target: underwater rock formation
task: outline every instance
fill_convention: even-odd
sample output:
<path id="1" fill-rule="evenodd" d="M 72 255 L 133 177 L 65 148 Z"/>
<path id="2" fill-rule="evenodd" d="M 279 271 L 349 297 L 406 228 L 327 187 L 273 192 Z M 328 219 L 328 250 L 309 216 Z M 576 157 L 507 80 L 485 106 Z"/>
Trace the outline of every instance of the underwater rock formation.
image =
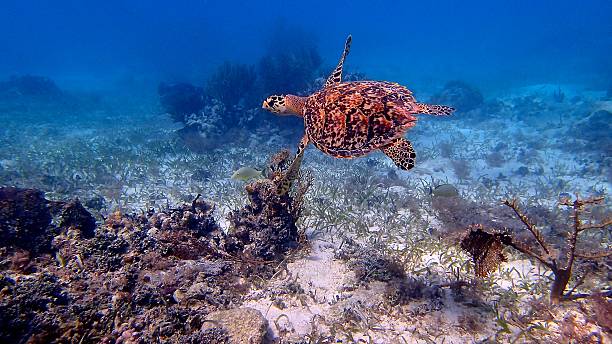
<path id="1" fill-rule="evenodd" d="M 228 238 L 228 251 L 233 252 L 240 252 L 248 257 L 265 260 L 270 260 L 282 258 L 284 254 L 298 247 L 304 235 L 297 227 L 296 223 L 300 216 L 304 196 L 311 183 L 310 176 L 302 174 L 298 179 L 293 193 L 278 194 L 277 190 L 278 186 L 275 181 L 281 179 L 285 168 L 288 164 L 288 151 L 281 151 L 272 158 L 268 170 L 272 171 L 271 175 L 267 178 L 254 181 L 246 186 L 249 202 L 246 206 L 239 210 L 231 212 L 228 216 L 231 226 Z"/>
<path id="2" fill-rule="evenodd" d="M 96 226 L 95 220 L 78 200 L 63 202 L 47 201 L 41 191 L 0 187 L 0 342 L 22 343 L 35 342 L 130 343 L 241 343 L 245 341 L 262 342 L 269 325 L 259 311 L 239 307 L 244 294 L 249 291 L 254 280 L 273 275 L 275 268 L 292 250 L 302 246 L 305 234 L 296 227 L 309 179 L 302 176 L 288 194 L 277 195 L 276 178 L 282 177 L 290 155 L 284 150 L 271 159 L 269 178 L 247 185 L 251 204 L 229 216 L 233 226 L 228 235 L 223 232 L 213 216 L 215 206 L 198 196 L 191 202 L 159 211 L 150 210 L 135 214 L 112 213 Z"/>
<path id="3" fill-rule="evenodd" d="M 58 225 L 51 242 L 55 251 L 54 256 L 47 254 L 29 262 L 33 267 L 28 278 L 23 278 L 21 270 L 12 269 L 0 271 L 0 342 L 68 342 L 101 343 L 154 342 L 181 343 L 207 338 L 216 339 L 221 330 L 200 331 L 204 316 L 210 311 L 226 308 L 239 301 L 239 295 L 245 291 L 245 283 L 237 280 L 242 270 L 238 265 L 221 259 L 223 234 L 212 217 L 213 206 L 198 197 L 193 202 L 174 209 L 137 215 L 124 215 L 117 211 L 108 217 L 104 224 L 95 229 L 93 237 L 84 237 L 76 227 L 91 225 L 91 218 L 76 200 L 58 206 Z M 11 190 L 10 195 L 22 202 L 7 203 L 7 190 L 2 190 L 3 198 L 3 223 L 24 213 L 24 208 L 41 212 L 44 225 L 51 220 L 46 201 L 41 192 L 34 190 Z M 6 252 L 1 250 L 3 270 Z M 27 260 L 29 256 L 19 255 L 18 260 Z M 24 224 L 19 216 L 13 223 Z M 32 207 L 33 200 L 40 209 Z"/>
<path id="4" fill-rule="evenodd" d="M 451 105 L 459 111 L 466 112 L 477 108 L 484 104 L 484 99 L 480 91 L 474 87 L 462 81 L 450 81 L 445 86 L 441 92 L 434 95 L 431 99 L 431 103 Z"/>
<path id="5" fill-rule="evenodd" d="M 52 230 L 51 222 L 52 218 L 49 203 L 45 198 L 43 192 L 31 189 L 22 189 L 10 187 L 0 188 L 0 247 L 21 248 L 30 251 L 34 254 L 51 251 L 51 241 L 54 234 Z"/>
<path id="6" fill-rule="evenodd" d="M 207 315 L 206 320 L 202 327 L 203 331 L 215 329 L 220 329 L 226 331 L 230 343 L 263 343 L 267 333 L 268 326 L 268 322 L 264 316 L 256 309 L 248 308 L 239 308 L 221 311 L 213 312 Z"/>
<path id="7" fill-rule="evenodd" d="M 56 85 L 54 81 L 47 77 L 28 75 L 22 76 L 13 76 L 7 81 L 0 82 L 0 100 L 19 98 L 42 98 L 47 99 L 60 98 L 64 95 L 60 88 Z"/>
<path id="8" fill-rule="evenodd" d="M 66 203 L 61 209 L 59 217 L 60 221 L 59 224 L 60 227 L 79 231 L 83 237 L 88 238 L 93 237 L 96 226 L 96 220 L 83 206 L 78 199 Z"/>
<path id="9" fill-rule="evenodd" d="M 24 75 L 22 76 L 14 76 L 6 81 L 0 81 L 0 112 L 13 115 L 25 115 L 37 117 L 64 115 L 71 113 L 75 113 L 80 110 L 90 110 L 94 108 L 98 108 L 100 104 L 95 97 L 82 94 L 76 96 L 62 90 L 57 85 L 52 79 L 42 76 Z"/>
<path id="10" fill-rule="evenodd" d="M 79 200 L 73 200 L 68 202 L 50 201 L 45 198 L 42 191 L 31 189 L 22 189 L 10 187 L 0 188 L 0 247 L 25 249 L 33 256 L 43 253 L 48 253 L 54 250 L 52 241 L 54 236 L 69 231 L 73 231 L 85 238 L 93 238 L 96 226 L 96 220 L 82 205 Z"/>
<path id="11" fill-rule="evenodd" d="M 612 128 L 612 106 L 609 105 L 606 109 L 605 105 L 595 110 L 585 117 L 577 121 L 567 132 L 567 134 L 585 142 L 583 150 L 601 152 L 605 152 L 609 157 L 612 152 Z"/>
<path id="12" fill-rule="evenodd" d="M 287 195 L 279 196 L 276 192 L 276 185 L 270 180 L 265 179 L 256 181 L 248 185 L 246 189 L 248 194 L 250 203 L 242 209 L 229 214 L 228 218 L 232 226 L 229 234 L 228 245 L 230 252 L 243 252 L 245 255 L 266 260 L 272 260 L 289 251 L 298 247 L 299 232 L 296 223 L 297 219 L 290 210 L 290 206 L 294 201 Z"/>
<path id="13" fill-rule="evenodd" d="M 31 343 L 46 342 L 50 339 L 47 335 L 53 332 L 54 328 L 65 326 L 62 322 L 67 314 L 63 312 L 70 301 L 70 298 L 60 280 L 55 276 L 49 273 L 38 274 L 28 278 L 14 279 L 5 274 L 0 273 L 0 321 L 0 342 L 7 343 L 25 343 L 29 337 Z M 56 317 L 47 317 L 45 312 L 51 309 L 62 309 Z"/>
<path id="14" fill-rule="evenodd" d="M 164 111 L 170 114 L 173 120 L 177 122 L 186 122 L 185 116 L 200 112 L 204 106 L 204 93 L 202 88 L 186 83 L 161 83 L 158 88 L 158 92 L 160 99 L 160 103 Z"/>

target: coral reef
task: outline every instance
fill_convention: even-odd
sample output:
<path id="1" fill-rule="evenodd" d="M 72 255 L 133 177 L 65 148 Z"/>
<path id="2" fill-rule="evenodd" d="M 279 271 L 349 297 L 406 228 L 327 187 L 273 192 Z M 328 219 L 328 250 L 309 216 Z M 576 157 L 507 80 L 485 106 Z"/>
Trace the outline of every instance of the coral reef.
<path id="1" fill-rule="evenodd" d="M 0 286 L 2 290 L 0 294 L 0 341 L 8 343 L 16 343 L 25 342 L 29 337 L 32 342 L 45 342 L 44 338 L 49 339 L 53 338 L 52 334 L 58 327 L 65 326 L 62 322 L 63 317 L 69 312 L 66 308 L 70 298 L 64 287 L 57 277 L 49 273 L 43 273 L 27 278 L 14 279 L 4 274 L 0 274 Z M 56 315 L 60 317 L 48 317 L 46 312 L 54 312 L 60 310 Z"/>
<path id="2" fill-rule="evenodd" d="M 553 100 L 558 103 L 562 103 L 563 102 L 565 98 L 565 94 L 562 90 L 560 86 L 556 89 L 558 90 L 553 91 Z"/>
<path id="3" fill-rule="evenodd" d="M 0 188 L 0 247 L 17 248 L 21 248 L 30 251 L 34 254 L 51 251 L 51 241 L 54 234 L 51 224 L 52 217 L 49 203 L 44 197 L 44 193 L 37 190 L 7 187 L 5 188 Z"/>
<path id="4" fill-rule="evenodd" d="M 185 127 L 177 131 L 180 139 L 189 150 L 201 154 L 231 141 L 233 134 L 239 132 L 233 129 L 247 128 L 283 128 L 287 130 L 298 130 L 300 121 L 296 119 L 279 121 L 273 116 L 260 116 L 261 100 L 271 94 L 278 93 L 285 94 L 289 93 L 302 94 L 309 93 L 321 87 L 325 79 L 320 77 L 322 60 L 315 45 L 302 33 L 290 35 L 280 29 L 272 36 L 270 47 L 263 57 L 255 64 L 240 64 L 227 61 L 220 65 L 212 74 L 202 88 L 187 83 L 159 84 L 158 91 L 161 105 L 174 121 L 184 123 Z M 355 79 L 363 78 L 362 74 L 353 74 L 348 77 Z"/>
<path id="5" fill-rule="evenodd" d="M 82 92 L 71 92 L 61 89 L 52 79 L 43 76 L 29 75 L 17 75 L 11 77 L 5 81 L 0 81 L 0 111 L 4 114 L 23 118 L 40 119 L 47 119 L 70 115 L 75 116 L 80 116 L 90 111 L 101 111 L 105 106 L 101 96 Z"/>
<path id="6" fill-rule="evenodd" d="M 204 93 L 202 88 L 186 83 L 161 83 L 158 88 L 158 92 L 162 109 L 166 112 L 170 114 L 172 119 L 177 122 L 186 122 L 185 116 L 200 112 L 204 106 Z"/>
<path id="7" fill-rule="evenodd" d="M 304 235 L 296 226 L 305 193 L 311 183 L 303 178 L 290 194 L 279 196 L 275 191 L 276 184 L 270 178 L 247 185 L 251 204 L 229 216 L 233 226 L 228 235 L 223 232 L 213 217 L 215 207 L 199 195 L 190 203 L 157 211 L 151 210 L 137 214 L 111 213 L 100 226 L 78 200 L 63 202 L 49 202 L 39 190 L 0 188 L 1 239 L 0 260 L 3 270 L 0 275 L 0 342 L 56 342 L 109 343 L 157 342 L 172 343 L 199 342 L 239 343 L 247 339 L 260 344 L 266 334 L 268 323 L 259 312 L 248 308 L 236 308 L 258 273 L 274 273 L 261 260 L 279 262 L 304 242 Z M 288 154 L 285 150 L 271 159 L 271 177 L 281 177 L 287 165 Z M 242 319 L 237 327 L 235 318 Z"/>
<path id="8" fill-rule="evenodd" d="M 53 99 L 60 99 L 63 95 L 62 90 L 56 85 L 54 81 L 47 77 L 28 75 L 21 76 L 13 76 L 7 81 L 0 82 L 0 100 L 5 100 L 17 98 L 24 98 Z"/>
<path id="9" fill-rule="evenodd" d="M 573 124 L 572 128 L 568 129 L 567 135 L 575 138 L 586 143 L 585 145 L 576 145 L 582 151 L 601 152 L 609 156 L 612 154 L 612 138 L 610 134 L 612 131 L 612 104 L 608 104 L 604 103 L 597 108 L 585 117 L 580 119 Z"/>
<path id="10" fill-rule="evenodd" d="M 80 232 L 83 237 L 88 238 L 93 237 L 96 226 L 96 220 L 83 206 L 78 199 L 76 199 L 65 204 L 60 211 L 59 218 L 59 226 L 62 228 L 67 228 L 70 230 L 75 230 Z"/>
<path id="11" fill-rule="evenodd" d="M 187 128 L 176 133 L 170 116 L 158 112 L 160 99 L 129 99 L 129 106 L 119 101 L 91 112 L 58 105 L 54 111 L 30 111 L 38 106 L 70 100 L 73 95 L 62 89 L 61 100 L 32 94 L 0 101 L 0 185 L 45 190 L 45 197 L 18 192 L 0 202 L 0 342 L 149 343 L 232 343 L 231 328 L 218 324 L 218 313 L 254 307 L 266 320 L 274 342 L 564 342 L 610 342 L 610 258 L 576 258 L 560 304 L 553 306 L 548 302 L 555 273 L 545 265 L 503 242 L 522 243 L 540 256 L 546 253 L 512 208 L 497 201 L 509 196 L 523 200 L 522 211 L 538 229 L 551 251 L 544 261 L 556 258 L 559 271 L 566 268 L 573 207 L 557 206 L 557 201 L 574 200 L 575 194 L 608 195 L 612 178 L 612 161 L 609 157 L 609 102 L 601 101 L 602 91 L 561 84 L 563 102 L 553 99 L 559 85 L 536 85 L 486 92 L 498 95 L 464 116 L 444 121 L 423 121 L 409 133 L 421 164 L 408 174 L 398 170 L 377 153 L 361 159 L 333 159 L 307 149 L 304 164 L 317 179 L 302 198 L 295 187 L 286 198 L 272 193 L 290 161 L 289 151 L 275 158 L 275 165 L 265 168 L 265 158 L 281 147 L 295 144 L 301 120 L 265 115 L 258 110 L 264 91 L 258 61 L 243 61 L 249 64 L 222 66 L 204 83 L 191 85 L 192 110 L 185 110 L 176 119 Z M 607 254 L 610 238 L 609 227 L 579 232 L 576 253 Z M 579 217 L 584 225 L 605 223 L 610 214 L 610 201 L 584 207 Z M 305 95 L 321 87 L 329 70 L 319 67 L 294 88 Z M 300 53 L 300 46 L 315 46 L 298 39 L 265 52 L 274 57 L 292 52 L 308 66 L 309 55 Z M 263 178 L 248 183 L 231 179 L 232 172 L 245 165 L 263 171 Z M 255 86 L 244 93 L 222 98 L 240 87 L 236 74 L 255 72 Z M 476 222 L 483 225 L 464 245 L 468 252 L 457 246 L 459 235 Z M 457 196 L 441 197 L 431 191 L 440 184 L 450 184 L 458 190 Z M 364 75 L 346 73 L 346 80 L 359 79 Z M 13 209 L 34 210 L 23 217 Z"/>
<path id="12" fill-rule="evenodd" d="M 302 175 L 298 180 L 294 192 L 282 194 L 277 193 L 278 186 L 276 181 L 282 179 L 282 175 L 288 165 L 288 155 L 286 151 L 281 151 L 271 158 L 268 170 L 272 172 L 268 178 L 257 180 L 246 186 L 249 202 L 246 206 L 239 210 L 231 212 L 228 216 L 231 226 L 228 237 L 228 251 L 233 252 L 240 252 L 245 256 L 266 261 L 277 259 L 289 251 L 297 248 L 304 240 L 304 233 L 298 229 L 296 224 L 300 216 L 304 197 L 312 182 L 310 175 Z"/>
<path id="13" fill-rule="evenodd" d="M 483 105 L 484 99 L 479 90 L 472 86 L 462 81 L 450 81 L 444 87 L 442 91 L 432 96 L 430 102 L 436 104 L 446 104 L 453 107 L 462 112 L 467 112 L 475 109 Z"/>
<path id="14" fill-rule="evenodd" d="M 191 203 L 175 209 L 138 215 L 124 215 L 116 213 L 106 219 L 104 225 L 97 228 L 93 237 L 85 238 L 73 230 L 79 221 L 87 225 L 89 218 L 76 202 L 70 202 L 63 207 L 60 233 L 53 238 L 55 260 L 48 256 L 34 263 L 37 272 L 31 278 L 11 277 L 14 273 L 2 275 L 3 288 L 0 300 L 0 314 L 11 317 L 3 319 L 0 338 L 17 342 L 37 340 L 46 341 L 50 340 L 92 342 L 126 341 L 149 342 L 161 337 L 168 342 L 183 343 L 186 337 L 194 336 L 193 330 L 199 331 L 200 326 L 196 326 L 207 309 L 214 310 L 226 307 L 238 301 L 243 290 L 237 279 L 236 265 L 220 259 L 223 236 L 211 214 L 213 207 L 198 197 Z"/>
<path id="15" fill-rule="evenodd" d="M 253 66 L 241 64 L 235 64 L 226 62 L 219 66 L 207 82 L 206 91 L 207 96 L 218 100 L 224 105 L 226 109 L 232 109 L 239 105 L 246 107 L 253 107 L 259 105 L 259 99 L 254 99 L 255 83 L 257 75 Z"/>

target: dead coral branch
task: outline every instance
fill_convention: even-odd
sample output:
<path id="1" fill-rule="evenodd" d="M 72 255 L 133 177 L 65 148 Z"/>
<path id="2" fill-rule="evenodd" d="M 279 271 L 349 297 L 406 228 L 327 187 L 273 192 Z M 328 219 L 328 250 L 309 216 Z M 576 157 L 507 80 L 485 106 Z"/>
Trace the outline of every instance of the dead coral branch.
<path id="1" fill-rule="evenodd" d="M 462 239 L 461 247 L 471 255 L 476 267 L 476 275 L 485 276 L 496 268 L 505 259 L 501 250 L 501 244 L 511 247 L 524 254 L 538 261 L 553 272 L 554 278 L 551 288 L 550 295 L 551 303 L 557 304 L 561 301 L 575 299 L 574 291 L 584 280 L 579 280 L 576 286 L 564 293 L 572 276 L 572 270 L 577 259 L 592 260 L 612 256 L 612 251 L 594 252 L 578 252 L 577 245 L 580 233 L 593 229 L 605 229 L 612 224 L 612 219 L 608 218 L 596 223 L 590 222 L 584 223 L 582 219 L 587 207 L 603 203 L 604 197 L 597 197 L 584 199 L 578 198 L 574 201 L 566 200 L 559 204 L 571 208 L 573 220 L 565 248 L 566 258 L 554 255 L 555 250 L 546 240 L 544 236 L 534 223 L 520 210 L 516 200 L 504 200 L 503 204 L 511 208 L 532 235 L 537 244 L 517 241 L 509 232 L 503 234 L 490 229 L 485 229 L 482 225 L 470 226 L 467 235 Z M 597 293 L 601 295 L 608 295 L 605 293 Z"/>

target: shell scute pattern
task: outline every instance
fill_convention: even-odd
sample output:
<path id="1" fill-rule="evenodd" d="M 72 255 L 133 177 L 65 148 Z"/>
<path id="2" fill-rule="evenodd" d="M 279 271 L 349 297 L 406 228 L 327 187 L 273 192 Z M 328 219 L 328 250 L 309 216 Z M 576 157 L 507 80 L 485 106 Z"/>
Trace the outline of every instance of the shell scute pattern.
<path id="1" fill-rule="evenodd" d="M 336 84 L 325 88 L 312 95 L 307 101 L 304 116 L 308 135 L 317 148 L 335 157 L 346 158 L 361 156 L 390 143 L 396 138 L 402 136 L 405 131 L 416 124 L 416 117 L 412 115 L 418 112 L 416 101 L 409 90 L 399 84 L 387 82 L 357 81 Z"/>

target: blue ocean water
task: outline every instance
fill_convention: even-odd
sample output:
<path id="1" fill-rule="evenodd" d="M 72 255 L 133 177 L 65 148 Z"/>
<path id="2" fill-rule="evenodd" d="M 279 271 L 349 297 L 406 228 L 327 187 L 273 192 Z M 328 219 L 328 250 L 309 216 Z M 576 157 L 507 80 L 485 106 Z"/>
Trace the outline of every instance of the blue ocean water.
<path id="1" fill-rule="evenodd" d="M 0 24 L 3 51 L 0 73 L 5 76 L 16 74 L 42 74 L 65 82 L 82 79 L 89 83 L 134 75 L 158 80 L 177 79 L 199 80 L 225 60 L 252 63 L 269 49 L 271 36 L 280 31 L 287 36 L 284 40 L 297 42 L 305 35 L 317 45 L 327 65 L 333 65 L 344 37 L 352 32 L 357 42 L 350 61 L 353 68 L 366 72 L 373 78 L 425 84 L 459 78 L 488 85 L 548 82 L 559 83 L 577 81 L 603 85 L 610 77 L 611 29 L 608 18 L 612 8 L 610 1 L 547 1 L 529 2 L 451 1 L 421 2 L 365 1 L 311 2 L 237 1 L 230 4 L 220 1 L 184 1 L 174 5 L 163 1 L 136 2 L 108 1 L 101 3 L 82 1 L 64 1 L 59 3 L 3 0 Z"/>
<path id="2" fill-rule="evenodd" d="M 603 0 L 479 1 L 175 1 L 1 1 L 0 6 L 0 343 L 52 342 L 67 343 L 287 343 L 372 342 L 376 343 L 465 342 L 610 342 L 610 242 L 612 169 L 612 2 Z M 408 141 L 397 156 L 383 144 L 350 150 L 351 142 L 372 140 L 395 130 Z M 353 40 L 342 71 L 348 97 L 324 83 L 337 64 L 348 35 Z M 323 138 L 342 143 L 339 150 L 329 149 L 314 136 L 319 123 Z M 412 145 L 417 162 L 408 170 L 393 157 L 411 157 L 407 145 Z M 301 138 L 310 139 L 302 160 L 293 158 Z M 366 93 L 363 81 L 390 81 L 403 86 L 376 85 Z M 404 129 L 395 128 L 399 115 L 415 116 Z M 304 106 L 324 119 L 303 122 Z M 394 97 L 371 96 L 371 104 L 359 99 L 391 89 Z M 400 109 L 375 117 L 371 109 Z M 277 114 L 268 97 L 283 106 Z M 354 121 L 367 125 L 348 130 Z"/>

